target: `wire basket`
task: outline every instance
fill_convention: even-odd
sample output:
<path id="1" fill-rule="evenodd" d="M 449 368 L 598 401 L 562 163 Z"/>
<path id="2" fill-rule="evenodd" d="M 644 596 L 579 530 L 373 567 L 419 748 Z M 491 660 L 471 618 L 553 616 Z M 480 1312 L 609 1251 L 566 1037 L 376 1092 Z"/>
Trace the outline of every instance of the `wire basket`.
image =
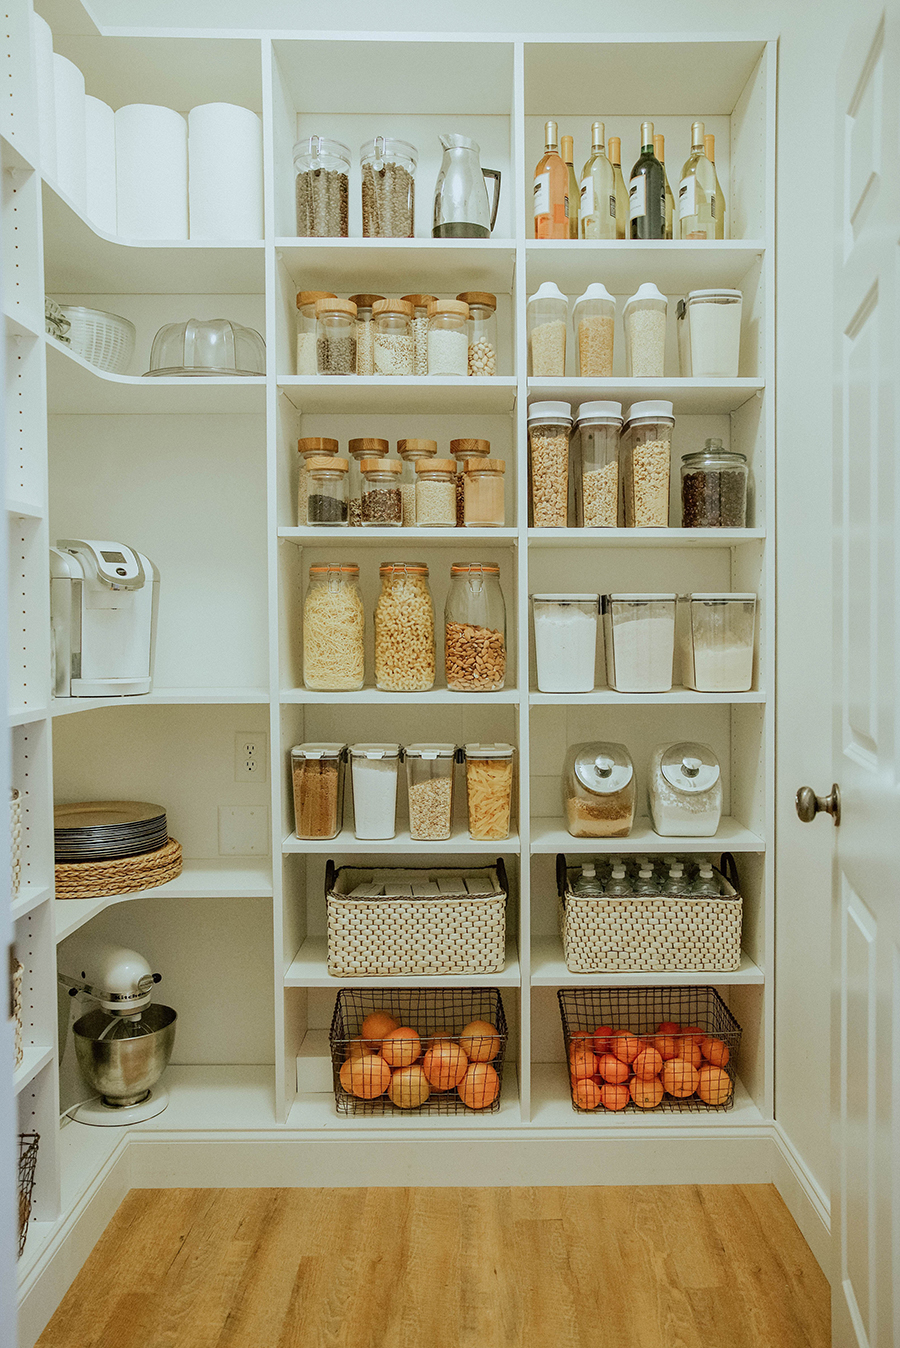
<path id="1" fill-rule="evenodd" d="M 18 1255 L 20 1258 L 24 1251 L 32 1208 L 36 1165 L 39 1142 L 39 1135 L 35 1133 L 21 1133 L 19 1137 L 19 1151 L 17 1173 L 18 1207 Z"/>
<path id="2" fill-rule="evenodd" d="M 613 1110 L 626 1113 L 678 1112 L 717 1113 L 733 1108 L 736 1079 L 736 1061 L 742 1030 L 715 989 L 702 986 L 673 987 L 561 989 L 558 994 L 573 1108 L 580 1113 Z M 688 1095 L 675 1095 L 667 1089 L 668 1061 L 688 1056 L 684 1069 L 668 1069 L 680 1077 L 674 1084 L 683 1091 L 693 1082 L 689 1066 L 700 1078 Z M 623 1094 L 611 1092 L 603 1099 L 588 1086 L 577 1087 L 580 1080 L 593 1080 L 600 1091 L 606 1084 L 628 1087 L 628 1101 L 622 1109 Z M 640 1041 L 635 1054 L 635 1043 L 612 1044 L 608 1035 L 594 1033 L 599 1028 L 629 1032 L 630 1039 Z M 657 1059 L 645 1059 L 641 1069 L 648 1074 L 642 1079 L 634 1070 L 642 1052 L 653 1048 L 661 1058 L 660 1071 L 650 1074 Z M 603 1061 L 605 1054 L 624 1062 L 628 1074 Z M 580 1050 L 592 1052 L 598 1073 L 582 1077 L 592 1063 Z M 683 1028 L 658 1032 L 664 1021 Z M 697 1085 L 703 1090 L 706 1100 L 696 1093 Z M 645 1102 L 639 1107 L 635 1102 L 638 1095 Z M 641 1080 L 652 1083 L 641 1089 Z"/>
<path id="3" fill-rule="evenodd" d="M 500 992 L 490 988 L 446 989 L 374 989 L 341 989 L 336 1000 L 330 1036 L 336 1110 L 339 1114 L 415 1116 L 426 1114 L 448 1115 L 497 1113 L 501 1105 L 503 1063 L 509 1034 Z M 383 1087 L 377 1097 L 366 1099 L 347 1091 L 340 1072 L 356 1047 L 352 1042 L 358 1039 L 364 1019 L 376 1010 L 388 1013 L 402 1027 L 410 1027 L 419 1036 L 419 1050 L 410 1066 L 422 1066 L 428 1039 L 444 1035 L 457 1042 L 463 1029 L 475 1020 L 487 1022 L 496 1028 L 496 1036 L 465 1040 L 459 1045 L 471 1060 L 467 1065 L 455 1052 L 447 1066 L 450 1075 L 456 1075 L 455 1062 L 469 1069 L 458 1087 L 432 1088 L 427 1100 L 414 1107 L 397 1106 L 388 1091 L 397 1091 L 397 1065 L 388 1079 L 383 1052 L 384 1039 L 368 1039 L 384 1065 L 362 1074 L 368 1090 Z M 470 1100 L 485 1102 L 472 1109 L 459 1093 L 467 1088 Z M 436 1075 L 433 1062 L 428 1062 L 432 1076 Z"/>
<path id="4" fill-rule="evenodd" d="M 135 326 L 128 320 L 115 314 L 79 306 L 60 305 L 61 310 L 70 323 L 69 340 L 71 349 L 89 363 L 106 372 L 122 375 L 127 373 L 134 353 L 136 334 Z"/>

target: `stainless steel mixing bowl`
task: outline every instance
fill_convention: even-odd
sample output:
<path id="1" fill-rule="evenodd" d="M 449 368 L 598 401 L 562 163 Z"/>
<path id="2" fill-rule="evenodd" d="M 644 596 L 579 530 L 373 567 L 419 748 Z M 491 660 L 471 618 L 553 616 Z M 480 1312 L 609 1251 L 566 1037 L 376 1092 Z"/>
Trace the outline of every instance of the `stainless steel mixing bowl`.
<path id="1" fill-rule="evenodd" d="M 97 1008 L 74 1022 L 73 1033 L 78 1064 L 88 1084 L 101 1095 L 105 1104 L 114 1107 L 127 1107 L 145 1099 L 166 1068 L 174 1045 L 177 1015 L 171 1007 L 151 1004 L 143 1010 L 137 1027 Z M 109 1030 L 111 1019 L 121 1022 L 112 1027 L 112 1033 L 101 1039 L 102 1031 Z M 117 1037 L 128 1032 L 132 1037 Z"/>

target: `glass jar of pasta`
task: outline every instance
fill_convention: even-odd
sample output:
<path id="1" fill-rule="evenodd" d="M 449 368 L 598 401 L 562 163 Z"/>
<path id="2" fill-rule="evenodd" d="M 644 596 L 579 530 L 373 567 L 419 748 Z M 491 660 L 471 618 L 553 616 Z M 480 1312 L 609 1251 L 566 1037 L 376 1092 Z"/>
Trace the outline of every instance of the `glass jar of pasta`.
<path id="1" fill-rule="evenodd" d="M 513 774 L 513 746 L 505 743 L 469 743 L 464 746 L 469 835 L 473 840 L 495 842 L 508 838 L 510 830 Z"/>
<path id="2" fill-rule="evenodd" d="M 382 588 L 375 610 L 375 672 L 377 688 L 384 691 L 427 691 L 434 686 L 436 664 L 433 604 L 428 579 L 428 566 L 419 562 L 382 563 L 380 570 Z"/>
<path id="3" fill-rule="evenodd" d="M 303 615 L 303 678 L 306 689 L 321 691 L 359 691 L 364 685 L 364 647 L 365 613 L 359 585 L 359 566 L 347 563 L 325 563 L 311 565 Z"/>

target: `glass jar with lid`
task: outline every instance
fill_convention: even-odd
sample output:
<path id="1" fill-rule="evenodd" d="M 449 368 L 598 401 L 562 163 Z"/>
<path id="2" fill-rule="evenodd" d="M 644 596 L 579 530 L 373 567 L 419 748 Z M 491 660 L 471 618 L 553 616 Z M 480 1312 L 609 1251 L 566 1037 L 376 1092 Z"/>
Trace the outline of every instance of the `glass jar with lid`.
<path id="1" fill-rule="evenodd" d="M 573 421 L 571 405 L 560 401 L 534 402 L 528 409 L 527 421 L 530 450 L 530 479 L 533 522 L 535 528 L 566 528 L 568 520 L 568 482 L 569 440 Z"/>
<path id="2" fill-rule="evenodd" d="M 682 624 L 682 679 L 685 687 L 706 692 L 746 692 L 752 688 L 757 597 L 754 593 L 693 593 L 686 597 L 687 621 Z"/>
<path id="3" fill-rule="evenodd" d="M 296 375 L 301 376 L 312 376 L 317 374 L 317 336 L 316 303 L 321 299 L 335 299 L 333 292 L 309 291 L 298 292 L 296 299 Z"/>
<path id="4" fill-rule="evenodd" d="M 429 458 L 420 460 L 415 464 L 416 480 L 416 523 L 423 527 L 456 527 L 456 462 L 452 459 Z"/>
<path id="5" fill-rule="evenodd" d="M 496 295 L 486 292 L 461 292 L 456 299 L 467 304 L 469 309 L 468 330 L 468 356 L 467 371 L 470 376 L 483 377 L 497 375 L 497 325 L 496 316 L 497 300 Z"/>
<path id="6" fill-rule="evenodd" d="M 361 469 L 362 460 L 368 458 L 383 458 L 389 455 L 390 448 L 388 440 L 372 437 L 359 437 L 348 440 L 348 450 L 351 460 L 349 479 L 349 527 L 359 527 L 362 523 L 362 489 L 363 481 Z"/>
<path id="7" fill-rule="evenodd" d="M 603 622 L 607 680 L 610 687 L 619 692 L 638 693 L 670 691 L 673 683 L 676 601 L 675 593 L 636 594 L 604 594 L 601 599 Z"/>
<path id="8" fill-rule="evenodd" d="M 291 747 L 291 768 L 296 837 L 302 840 L 333 839 L 342 831 L 343 819 L 344 774 L 347 751 L 347 744 L 332 742 L 313 742 Z"/>
<path id="9" fill-rule="evenodd" d="M 349 746 L 350 757 L 355 837 L 359 839 L 383 840 L 392 839 L 396 832 L 396 810 L 399 764 L 402 751 L 398 743 L 360 743 Z"/>
<path id="10" fill-rule="evenodd" d="M 720 767 L 716 755 L 709 746 L 697 743 L 684 742 L 656 747 L 651 759 L 649 777 L 649 801 L 652 826 L 658 835 L 666 837 L 712 837 L 717 832 L 721 818 L 723 793 Z"/>
<path id="11" fill-rule="evenodd" d="M 348 300 L 326 298 L 318 300 L 315 307 L 317 326 L 317 371 L 318 375 L 337 376 L 356 375 L 356 324 L 357 312 L 355 304 Z"/>
<path id="12" fill-rule="evenodd" d="M 303 608 L 303 680 L 306 688 L 315 691 L 358 691 L 364 686 L 364 654 L 365 612 L 359 585 L 359 566 L 351 563 L 321 563 L 310 566 L 309 583 Z"/>
<path id="13" fill-rule="evenodd" d="M 567 830 L 572 837 L 601 838 L 627 837 L 633 826 L 636 798 L 634 765 L 627 748 L 622 744 L 607 742 L 576 743 L 568 748 L 563 770 L 562 791 Z"/>
<path id="14" fill-rule="evenodd" d="M 362 526 L 367 527 L 400 527 L 402 523 L 402 499 L 399 481 L 403 466 L 399 461 L 388 458 L 362 459 L 360 466 L 363 475 L 362 510 Z"/>
<path id="15" fill-rule="evenodd" d="M 457 300 L 435 300 L 428 307 L 428 373 L 432 376 L 465 376 L 467 372 L 468 348 L 468 305 Z"/>
<path id="16" fill-rule="evenodd" d="M 579 528 L 616 528 L 618 524 L 619 486 L 619 444 L 623 421 L 621 404 L 616 402 L 596 401 L 579 404 L 575 416 L 574 461 L 576 521 Z"/>
<path id="17" fill-rule="evenodd" d="M 503 527 L 505 521 L 504 488 L 505 463 L 501 458 L 470 458 L 464 464 L 464 521 L 466 527 Z"/>
<path id="18" fill-rule="evenodd" d="M 308 526 L 348 526 L 348 478 L 349 460 L 340 456 L 311 457 L 307 462 L 308 484 L 307 513 L 306 522 Z"/>
<path id="19" fill-rule="evenodd" d="M 611 377 L 613 373 L 613 361 L 616 302 L 601 282 L 589 284 L 586 290 L 575 302 L 573 310 L 573 324 L 576 341 L 576 366 L 580 377 L 602 378 Z"/>
<path id="20" fill-rule="evenodd" d="M 293 148 L 297 233 L 298 237 L 348 237 L 350 149 L 339 141 L 314 135 L 297 142 Z"/>
<path id="21" fill-rule="evenodd" d="M 449 839 L 452 831 L 454 768 L 457 745 L 448 743 L 419 743 L 405 746 L 404 755 L 406 759 L 410 838 L 422 841 L 439 841 Z"/>
<path id="22" fill-rule="evenodd" d="M 631 404 L 623 432 L 620 467 L 622 476 L 626 527 L 668 528 L 671 445 L 674 420 L 672 403 L 663 399 Z"/>
<path id="23" fill-rule="evenodd" d="M 492 842 L 508 839 L 510 827 L 513 778 L 514 747 L 507 743 L 468 743 L 464 746 L 466 777 L 468 827 L 472 840 Z"/>
<path id="24" fill-rule="evenodd" d="M 384 691 L 427 691 L 434 686 L 436 661 L 435 652 L 434 611 L 428 579 L 429 573 L 427 565 L 420 562 L 385 562 L 380 567 L 381 591 L 375 610 L 375 670 L 377 687 Z"/>
<path id="25" fill-rule="evenodd" d="M 362 201 L 362 237 L 413 237 L 415 220 L 415 175 L 417 163 L 417 149 L 410 144 L 396 138 L 377 136 L 360 147 Z"/>
<path id="26" fill-rule="evenodd" d="M 417 521 L 417 493 L 418 483 L 416 470 L 417 462 L 435 457 L 437 450 L 437 441 L 415 438 L 408 438 L 397 441 L 397 451 L 405 466 L 400 486 L 402 502 L 402 522 L 404 527 L 416 526 Z"/>
<path id="27" fill-rule="evenodd" d="M 563 377 L 565 373 L 567 317 L 568 305 L 567 298 L 553 282 L 544 282 L 528 300 L 526 307 L 528 341 L 529 373 L 534 377 Z"/>
<path id="28" fill-rule="evenodd" d="M 626 301 L 623 312 L 626 358 L 626 372 L 628 378 L 663 378 L 665 371 L 665 352 L 667 299 L 653 283 L 645 283 Z"/>
<path id="29" fill-rule="evenodd" d="M 682 524 L 684 528 L 744 528 L 747 522 L 747 494 L 748 472 L 746 455 L 725 450 L 721 438 L 708 438 L 702 450 L 683 456 L 681 470 Z"/>
<path id="30" fill-rule="evenodd" d="M 356 359 L 356 374 L 365 377 L 374 375 L 374 324 L 373 305 L 385 298 L 380 295 L 363 293 L 350 296 L 350 301 L 356 305 L 357 312 L 356 323 L 357 350 Z"/>
<path id="31" fill-rule="evenodd" d="M 325 457 L 337 457 L 340 443 L 335 439 L 324 437 L 303 437 L 297 440 L 297 449 L 301 460 L 298 475 L 297 502 L 297 521 L 299 529 L 307 526 L 307 503 L 309 491 L 309 482 L 308 465 L 311 459 Z"/>
<path id="32" fill-rule="evenodd" d="M 505 683 L 506 661 L 506 610 L 499 578 L 499 567 L 496 563 L 461 562 L 451 565 L 451 582 L 445 606 L 445 671 L 448 688 L 454 691 L 481 692 L 502 690 Z"/>
<path id="33" fill-rule="evenodd" d="M 412 324 L 414 355 L 413 359 L 415 376 L 425 376 L 429 373 L 428 364 L 428 311 L 430 304 L 436 301 L 436 296 L 424 294 L 410 294 L 402 297 L 402 301 L 413 306 Z"/>
<path id="34" fill-rule="evenodd" d="M 414 373 L 414 343 L 412 327 L 413 306 L 405 301 L 385 299 L 373 304 L 374 326 L 374 371 L 376 375 L 408 377 Z"/>
<path id="35" fill-rule="evenodd" d="M 461 468 L 456 477 L 456 526 L 462 528 L 465 524 L 464 478 L 466 463 L 476 459 L 484 459 L 490 456 L 490 441 L 476 438 L 458 438 L 450 441 L 450 452 Z"/>

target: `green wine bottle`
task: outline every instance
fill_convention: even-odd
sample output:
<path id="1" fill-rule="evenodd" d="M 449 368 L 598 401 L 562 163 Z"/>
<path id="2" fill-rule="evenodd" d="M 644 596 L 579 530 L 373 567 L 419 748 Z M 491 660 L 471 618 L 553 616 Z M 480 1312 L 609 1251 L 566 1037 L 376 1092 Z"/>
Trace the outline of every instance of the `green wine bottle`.
<path id="1" fill-rule="evenodd" d="M 665 236 L 665 173 L 662 165 L 655 156 L 653 143 L 654 129 L 651 121 L 641 123 L 641 153 L 632 170 L 629 189 L 630 238 L 642 240 L 662 240 Z"/>

